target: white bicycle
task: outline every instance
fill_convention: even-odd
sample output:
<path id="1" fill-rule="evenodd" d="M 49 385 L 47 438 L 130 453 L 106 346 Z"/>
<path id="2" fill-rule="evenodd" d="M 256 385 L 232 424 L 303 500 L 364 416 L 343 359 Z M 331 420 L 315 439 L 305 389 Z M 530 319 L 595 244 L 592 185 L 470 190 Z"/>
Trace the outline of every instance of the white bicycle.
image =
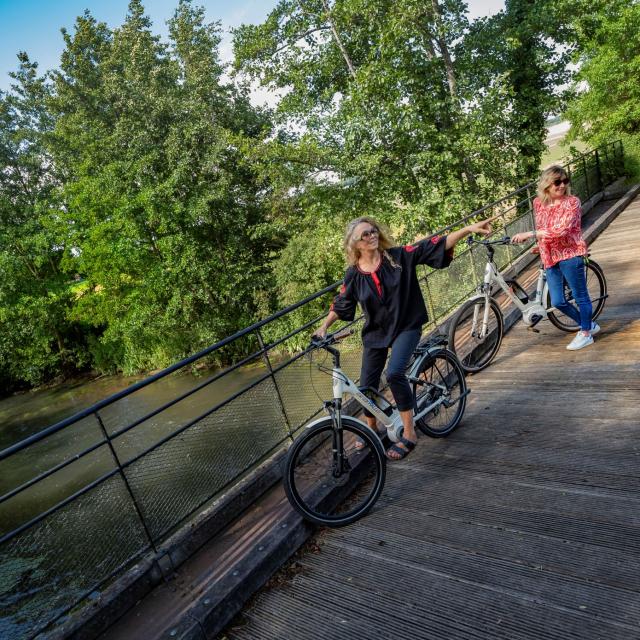
<path id="1" fill-rule="evenodd" d="M 488 366 L 497 354 L 504 335 L 504 317 L 499 305 L 493 296 L 496 283 L 522 314 L 522 321 L 535 332 L 537 323 L 546 318 L 561 331 L 574 332 L 579 330 L 579 326 L 570 318 L 553 307 L 544 269 L 540 263 L 535 293 L 531 298 L 516 280 L 505 280 L 500 273 L 494 260 L 494 245 L 510 245 L 510 237 L 504 237 L 497 240 L 477 240 L 470 237 L 467 241 L 469 245 L 478 244 L 485 246 L 487 258 L 483 283 L 478 287 L 475 295 L 463 304 L 453 317 L 449 326 L 449 347 L 456 353 L 465 372 L 477 372 Z M 597 318 L 603 310 L 607 296 L 607 285 L 602 268 L 587 256 L 585 262 L 587 288 L 593 305 L 593 319 Z M 565 297 L 568 302 L 573 302 L 573 294 L 565 281 Z"/>
<path id="2" fill-rule="evenodd" d="M 347 525 L 365 515 L 375 503 L 383 488 L 386 475 L 386 455 L 379 436 L 360 420 L 342 413 L 344 396 L 348 395 L 374 415 L 386 427 L 388 438 L 396 443 L 402 435 L 403 425 L 399 412 L 377 389 L 359 387 L 340 369 L 340 353 L 333 345 L 349 333 L 313 339 L 310 350 L 324 349 L 332 356 L 332 368 L 317 367 L 333 377 L 333 398 L 323 403 L 329 415 L 310 422 L 289 449 L 283 479 L 286 494 L 293 507 L 306 519 L 317 524 L 335 527 Z M 464 373 L 454 353 L 446 348 L 447 337 L 439 336 L 421 343 L 415 350 L 407 375 L 412 389 L 415 425 L 424 433 L 433 437 L 445 437 L 458 426 L 464 412 L 468 393 Z"/>

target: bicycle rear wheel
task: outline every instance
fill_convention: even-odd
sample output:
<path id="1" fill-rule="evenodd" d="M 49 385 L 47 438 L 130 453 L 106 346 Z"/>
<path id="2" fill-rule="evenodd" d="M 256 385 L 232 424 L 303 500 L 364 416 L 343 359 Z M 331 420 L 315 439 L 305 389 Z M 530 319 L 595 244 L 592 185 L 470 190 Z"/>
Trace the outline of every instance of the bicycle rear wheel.
<path id="1" fill-rule="evenodd" d="M 589 295 L 592 301 L 593 307 L 593 316 L 594 321 L 600 315 L 605 305 L 607 292 L 607 285 L 603 270 L 595 261 L 589 259 L 585 264 L 586 269 L 585 273 Z M 571 318 L 557 310 L 547 312 L 547 316 L 551 323 L 559 329 L 568 332 L 575 332 L 580 329 L 579 325 L 574 322 Z M 575 305 L 575 301 L 571 290 L 565 280 L 564 287 L 565 299 L 570 303 Z M 547 288 L 545 300 L 545 305 L 547 309 L 552 308 L 550 292 Z"/>
<path id="2" fill-rule="evenodd" d="M 342 417 L 343 460 L 342 470 L 338 471 L 338 453 L 334 453 L 334 449 L 341 449 L 334 440 L 338 437 L 331 418 L 327 418 L 307 430 L 295 440 L 288 453 L 283 481 L 286 495 L 294 508 L 306 519 L 314 523 L 331 527 L 345 526 L 364 516 L 376 502 L 383 488 L 386 475 L 386 457 L 381 442 L 373 432 L 353 419 Z"/>
<path id="3" fill-rule="evenodd" d="M 462 369 L 466 372 L 477 372 L 488 366 L 495 356 L 501 344 L 504 332 L 504 323 L 503 316 L 498 304 L 493 298 L 489 298 L 489 315 L 486 336 L 480 339 L 479 334 L 482 327 L 482 321 L 485 309 L 485 298 L 478 298 L 470 300 L 463 304 L 451 321 L 449 332 L 449 347 L 458 357 Z"/>
<path id="4" fill-rule="evenodd" d="M 453 431 L 461 421 L 466 405 L 466 383 L 464 373 L 455 354 L 447 349 L 442 349 L 425 354 L 417 370 L 417 380 L 412 381 L 414 408 L 416 414 L 439 400 L 443 401 L 415 422 L 417 427 L 424 433 L 432 437 L 444 437 Z"/>

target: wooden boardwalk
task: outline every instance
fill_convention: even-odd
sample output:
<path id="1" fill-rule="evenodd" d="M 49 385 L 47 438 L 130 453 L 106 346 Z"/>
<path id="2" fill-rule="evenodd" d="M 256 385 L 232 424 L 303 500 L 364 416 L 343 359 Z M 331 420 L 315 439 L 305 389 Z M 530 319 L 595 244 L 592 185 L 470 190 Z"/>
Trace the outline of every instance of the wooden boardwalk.
<path id="1" fill-rule="evenodd" d="M 488 369 L 468 379 L 472 391 L 463 425 L 446 440 L 421 439 L 417 450 L 402 463 L 389 464 L 386 488 L 372 514 L 346 529 L 320 531 L 283 575 L 260 593 L 222 636 L 231 640 L 276 639 L 415 638 L 454 640 L 640 639 L 640 200 L 638 196 L 592 246 L 592 255 L 605 269 L 610 296 L 600 321 L 602 329 L 594 345 L 578 353 L 564 350 L 571 337 L 542 322 L 539 335 L 529 332 L 520 323 L 506 336 L 498 357 Z"/>

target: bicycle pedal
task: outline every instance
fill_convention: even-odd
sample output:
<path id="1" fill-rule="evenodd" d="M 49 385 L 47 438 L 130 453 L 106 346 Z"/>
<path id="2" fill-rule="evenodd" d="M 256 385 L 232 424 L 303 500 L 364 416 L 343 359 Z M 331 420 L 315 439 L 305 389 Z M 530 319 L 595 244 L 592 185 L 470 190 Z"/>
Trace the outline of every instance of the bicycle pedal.
<path id="1" fill-rule="evenodd" d="M 543 319 L 543 315 L 535 314 L 531 316 L 531 324 L 527 327 L 532 331 L 537 333 L 541 332 L 539 330 L 535 328 L 538 323 Z"/>

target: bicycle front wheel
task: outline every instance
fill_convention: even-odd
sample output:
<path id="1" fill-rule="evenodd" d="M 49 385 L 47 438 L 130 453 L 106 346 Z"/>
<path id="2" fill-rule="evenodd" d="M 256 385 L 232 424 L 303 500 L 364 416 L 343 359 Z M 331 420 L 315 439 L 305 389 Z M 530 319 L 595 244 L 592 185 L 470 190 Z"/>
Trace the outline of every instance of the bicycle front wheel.
<path id="1" fill-rule="evenodd" d="M 449 434 L 458 426 L 464 413 L 466 402 L 466 383 L 464 373 L 455 354 L 447 349 L 442 349 L 434 352 L 425 354 L 417 369 L 416 379 L 412 381 L 414 408 L 415 415 L 429 406 L 433 406 L 425 415 L 416 420 L 416 424 L 423 433 L 432 437 L 443 437 Z"/>
<path id="2" fill-rule="evenodd" d="M 293 507 L 306 519 L 316 524 L 332 527 L 345 526 L 364 516 L 376 502 L 383 488 L 386 475 L 386 456 L 380 440 L 370 429 L 347 417 L 342 417 L 342 432 L 334 429 L 332 420 L 328 418 L 311 427 L 295 440 L 289 451 L 286 462 L 284 480 L 285 493 Z"/>
<path id="3" fill-rule="evenodd" d="M 468 373 L 482 370 L 493 360 L 501 344 L 504 332 L 504 323 L 503 316 L 498 304 L 493 298 L 489 298 L 488 321 L 486 332 L 481 331 L 486 305 L 484 297 L 466 301 L 452 319 L 449 331 L 449 346 L 457 356 L 464 371 Z"/>
<path id="4" fill-rule="evenodd" d="M 603 270 L 595 261 L 589 259 L 585 264 L 585 275 L 589 294 L 593 307 L 593 313 L 592 318 L 595 320 L 601 313 L 605 305 L 607 292 L 607 285 Z M 557 310 L 547 311 L 547 316 L 551 323 L 559 329 L 568 332 L 575 332 L 580 329 L 579 325 L 574 322 L 570 317 Z M 565 300 L 576 306 L 572 291 L 565 280 L 564 285 Z M 545 306 L 548 310 L 552 308 L 550 292 L 547 288 L 545 302 Z"/>

